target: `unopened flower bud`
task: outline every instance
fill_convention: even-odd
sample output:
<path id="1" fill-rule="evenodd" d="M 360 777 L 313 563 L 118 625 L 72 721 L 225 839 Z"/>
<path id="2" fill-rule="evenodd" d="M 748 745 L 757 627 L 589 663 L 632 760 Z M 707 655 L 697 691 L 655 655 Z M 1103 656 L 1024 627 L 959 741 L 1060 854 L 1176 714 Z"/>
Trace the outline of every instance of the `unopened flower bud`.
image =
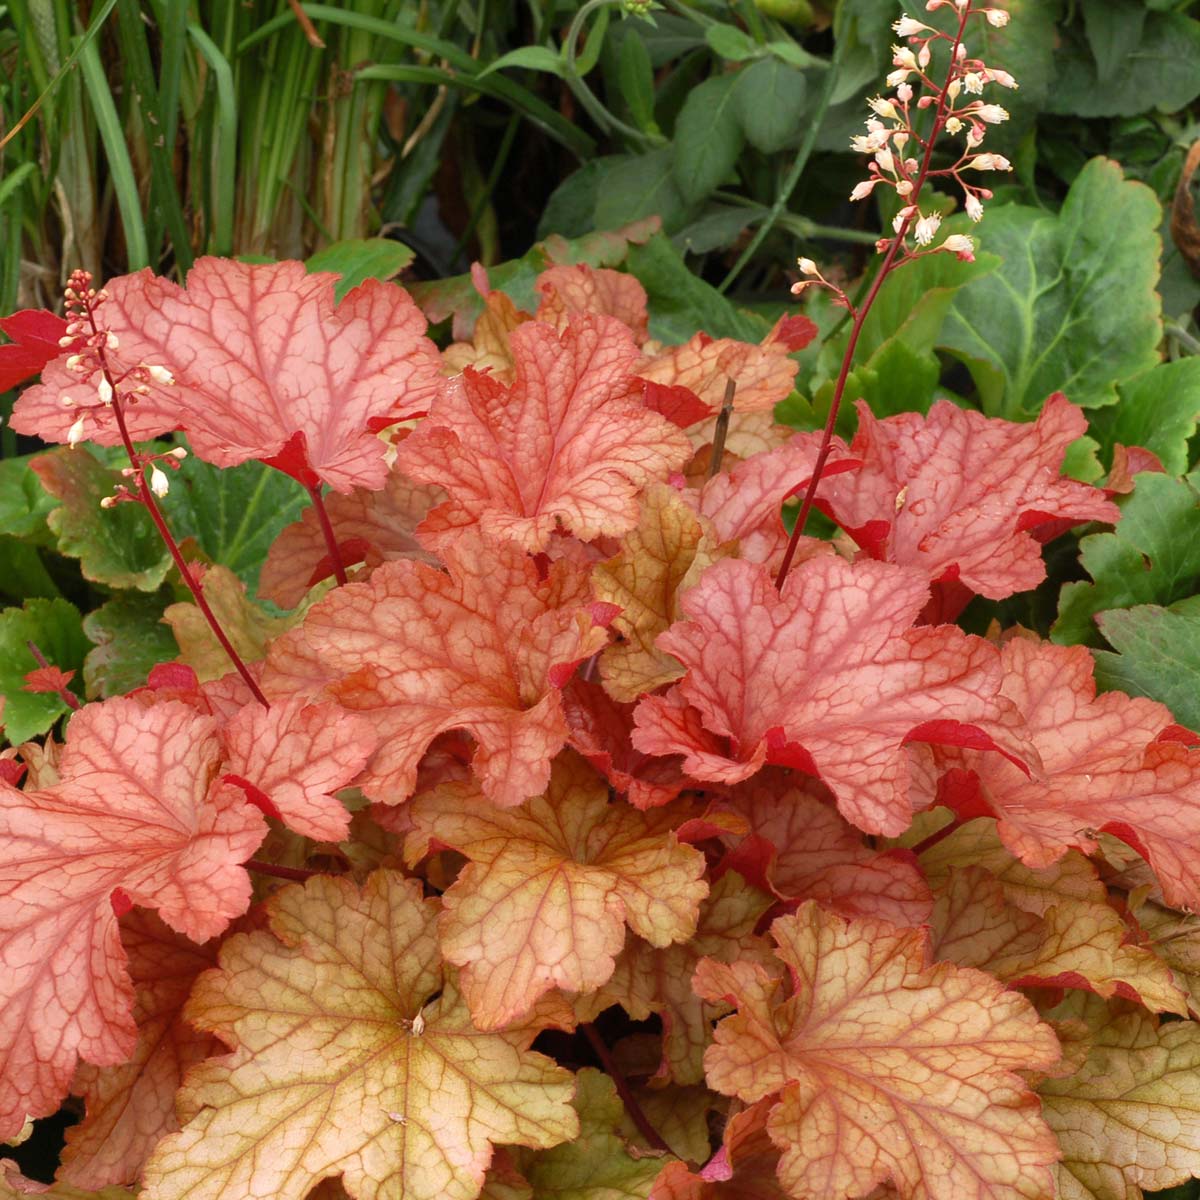
<path id="1" fill-rule="evenodd" d="M 103 497 L 100 501 L 99 504 L 102 509 L 111 509 L 115 507 L 117 503 L 117 497 L 111 495 Z"/>
<path id="2" fill-rule="evenodd" d="M 113 332 L 107 331 L 105 335 L 105 344 L 107 349 L 114 351 L 118 350 L 120 345 L 119 340 Z"/>
<path id="3" fill-rule="evenodd" d="M 860 201 L 870 196 L 879 180 L 866 180 L 857 184 L 852 191 L 849 197 L 850 201 Z"/>
<path id="4" fill-rule="evenodd" d="M 160 365 L 150 365 L 145 368 L 150 378 L 155 382 L 165 385 L 173 385 L 175 381 L 171 372 L 166 368 Z"/>
<path id="5" fill-rule="evenodd" d="M 897 87 L 897 99 L 902 103 L 908 104 L 913 98 L 913 89 L 909 83 L 903 82 Z M 894 136 L 897 143 L 902 136 L 907 140 L 907 135 L 898 133 Z"/>
<path id="6" fill-rule="evenodd" d="M 928 42 L 921 46 L 917 56 L 919 67 L 923 70 L 928 67 L 931 60 L 932 54 Z"/>
<path id="7" fill-rule="evenodd" d="M 76 340 L 74 336 L 64 336 L 57 341 L 60 348 L 68 348 L 72 346 Z"/>
<path id="8" fill-rule="evenodd" d="M 811 258 L 806 257 L 802 257 L 797 260 L 797 264 L 801 272 L 806 275 L 815 277 L 819 275 L 819 271 L 815 263 Z"/>
<path id="9" fill-rule="evenodd" d="M 151 471 L 149 484 L 150 489 L 156 496 L 161 498 L 166 496 L 169 491 L 169 480 L 167 475 L 159 467 L 155 466 Z"/>
<path id="10" fill-rule="evenodd" d="M 915 70 L 917 65 L 915 55 L 912 50 L 907 47 L 897 46 L 893 46 L 893 64 L 897 67 L 902 67 L 908 70 Z"/>
<path id="11" fill-rule="evenodd" d="M 946 94 L 950 101 L 956 100 L 962 88 L 962 81 L 959 79 L 954 79 L 947 85 Z"/>
<path id="12" fill-rule="evenodd" d="M 183 461 L 188 455 L 188 451 L 182 447 L 176 447 L 167 453 L 169 456 L 179 461 Z"/>
<path id="13" fill-rule="evenodd" d="M 876 152 L 875 157 L 875 161 L 880 169 L 886 172 L 893 172 L 895 169 L 893 156 L 890 150 L 883 148 Z"/>
<path id="14" fill-rule="evenodd" d="M 113 398 L 113 389 L 107 378 L 102 376 L 98 383 L 97 388 L 98 395 L 101 403 L 107 406 L 112 404 Z"/>
<path id="15" fill-rule="evenodd" d="M 895 190 L 899 196 L 904 197 L 911 195 L 914 186 L 911 180 L 903 179 L 896 183 Z"/>
<path id="16" fill-rule="evenodd" d="M 997 28 L 1002 28 L 1007 25 L 1010 15 L 1007 11 L 996 8 L 984 9 L 985 17 L 989 24 Z"/>
<path id="17" fill-rule="evenodd" d="M 67 440 L 70 448 L 74 449 L 84 436 L 85 414 L 80 414 L 68 431 Z"/>
<path id="18" fill-rule="evenodd" d="M 1002 155 L 990 153 L 981 153 L 969 160 L 965 165 L 976 170 L 987 170 L 1008 171 L 1012 169 L 1009 160 Z"/>

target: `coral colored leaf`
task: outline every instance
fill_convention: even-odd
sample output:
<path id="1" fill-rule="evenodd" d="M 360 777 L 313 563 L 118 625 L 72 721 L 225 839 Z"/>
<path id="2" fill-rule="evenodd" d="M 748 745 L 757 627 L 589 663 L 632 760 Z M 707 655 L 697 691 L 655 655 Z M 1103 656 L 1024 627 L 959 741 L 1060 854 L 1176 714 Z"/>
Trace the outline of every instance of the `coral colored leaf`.
<path id="1" fill-rule="evenodd" d="M 72 717 L 54 786 L 22 792 L 0 784 L 0 892 L 11 916 L 0 942 L 0 1039 L 5 1067 L 0 1085 L 0 1137 L 17 1130 L 26 1112 L 39 1116 L 56 1110 L 79 1057 L 101 1067 L 125 1061 L 134 1050 L 136 1031 L 130 1012 L 133 996 L 110 896 L 119 888 L 137 905 L 156 909 L 170 927 L 198 941 L 215 935 L 248 906 L 251 882 L 240 865 L 260 844 L 265 828 L 261 816 L 238 797 L 210 787 L 222 754 L 215 723 L 178 702 L 145 707 L 134 699 L 122 698 L 86 706 Z"/>
<path id="2" fill-rule="evenodd" d="M 931 581 L 952 580 L 988 598 L 998 599 L 1036 587 L 1046 577 L 1040 546 L 1029 528 L 1048 519 L 1115 522 L 1121 513 L 1100 489 L 1059 476 L 1066 448 L 1088 430 L 1083 413 L 1059 394 L 1050 397 L 1033 425 L 991 419 L 943 400 L 934 404 L 927 415 L 906 412 L 878 421 L 864 402 L 858 403 L 859 429 L 848 452 L 863 463 L 860 470 L 830 479 L 821 490 L 820 506 L 845 528 L 872 557 L 920 568 Z"/>
<path id="3" fill-rule="evenodd" d="M 435 347 L 424 337 L 425 319 L 402 288 L 368 279 L 334 308 L 336 276 L 326 273 L 307 274 L 303 263 L 246 264 L 227 259 L 200 258 L 189 274 L 186 289 L 146 271 L 109 283 L 110 298 L 98 314 L 120 341 L 119 355 L 169 369 L 176 381 L 172 387 L 153 385 L 151 394 L 130 407 L 133 436 L 150 436 L 176 427 L 185 429 L 195 454 L 220 467 L 230 467 L 250 459 L 271 460 L 289 451 L 276 465 L 303 482 L 323 481 L 342 493 L 358 487 L 381 488 L 386 477 L 385 446 L 372 431 L 384 424 L 426 411 L 440 381 L 440 364 Z M 14 417 L 14 428 L 62 442 L 73 413 L 62 407 L 56 425 L 45 414 L 71 378 L 63 369 L 63 379 L 49 377 Z M 116 444 L 106 424 L 101 431 L 89 426 L 86 433 L 103 444 Z"/>
<path id="4" fill-rule="evenodd" d="M 448 784 L 414 800 L 407 811 L 413 828 L 406 842 L 406 857 L 415 863 L 434 845 L 455 849 L 470 860 L 446 895 L 438 933 L 445 958 L 459 967 L 461 987 L 477 1027 L 497 1029 L 526 1014 L 539 997 L 552 988 L 590 993 L 608 980 L 625 939 L 625 925 L 658 948 L 688 939 L 694 933 L 699 903 L 707 893 L 704 855 L 694 847 L 679 844 L 673 831 L 681 815 L 663 807 L 644 813 L 609 803 L 607 786 L 584 761 L 567 754 L 556 760 L 546 794 L 513 809 L 492 809 L 472 784 Z"/>
<path id="5" fill-rule="evenodd" d="M 1063 1160 L 1057 1169 L 1060 1200 L 1141 1200 L 1142 1190 L 1153 1191 L 1184 1183 L 1196 1173 L 1200 1155 L 1200 1027 L 1189 1021 L 1162 1023 L 1145 1012 L 1113 1010 L 1091 998 L 1082 1004 L 1069 1002 L 1051 1016 L 1082 1017 L 1084 1032 L 1076 1019 L 1064 1031 L 1067 1053 L 1072 1052 L 1069 1037 L 1073 1032 L 1087 1056 L 1082 1066 L 1069 1077 L 1049 1080 L 1040 1086 L 1044 1116 L 1062 1146 Z"/>
<path id="6" fill-rule="evenodd" d="M 1038 1101 L 1014 1072 L 1050 1068 L 1059 1058 L 1058 1042 L 1027 1001 L 985 974 L 947 964 L 929 966 L 924 934 L 873 921 L 845 919 L 810 903 L 771 926 L 779 956 L 792 973 L 794 993 L 786 999 L 766 971 L 756 964 L 702 962 L 693 983 L 705 998 L 734 1002 L 739 1012 L 719 1022 L 704 1062 L 711 1087 L 750 1103 L 775 1096 L 767 1133 L 782 1152 L 778 1175 L 790 1195 L 859 1196 L 890 1179 L 904 1200 L 976 1200 L 1007 1195 L 1051 1200 L 1050 1166 L 1059 1155 L 1055 1141 L 1038 1114 Z"/>
<path id="7" fill-rule="evenodd" d="M 17 1164 L 12 1159 L 0 1159 L 0 1200 L 19 1200 L 30 1195 L 41 1196 L 46 1200 L 136 1200 L 136 1193 L 126 1188 L 118 1186 L 107 1187 L 97 1191 L 81 1189 L 65 1182 L 47 1184 L 22 1175 Z"/>
<path id="8" fill-rule="evenodd" d="M 38 374 L 49 362 L 67 352 L 58 342 L 66 335 L 67 321 L 45 310 L 25 309 L 0 319 L 0 328 L 11 340 L 10 344 L 0 345 L 0 393 L 13 388 Z"/>
<path id="9" fill-rule="evenodd" d="M 1194 1019 L 1200 1016 L 1200 921 L 1195 914 L 1179 912 L 1148 901 L 1130 905 L 1132 914 L 1147 939 L 1146 945 L 1168 966 L 1176 983 L 1185 993 L 1190 1011 Z"/>
<path id="10" fill-rule="evenodd" d="M 312 839 L 338 842 L 348 834 L 350 814 L 332 794 L 351 783 L 379 743 L 372 724 L 363 716 L 346 712 L 333 703 L 307 704 L 302 697 L 294 697 L 265 708 L 257 703 L 246 706 L 225 728 L 226 770 L 245 790 L 263 795 L 287 826 Z"/>
<path id="11" fill-rule="evenodd" d="M 1095 697 L 1091 657 L 1085 649 L 1014 639 L 1003 648 L 1004 693 L 1019 709 L 1046 771 L 1036 783 L 997 756 L 960 751 L 971 777 L 959 781 L 952 803 L 996 814 L 1004 843 L 1029 866 L 1047 866 L 1073 846 L 1089 854 L 1097 848 L 1096 832 L 1109 832 L 1139 851 L 1155 872 L 1170 905 L 1200 907 L 1200 753 L 1178 744 L 1150 744 L 1173 723 L 1165 706 L 1115 692 Z"/>
<path id="12" fill-rule="evenodd" d="M 662 758 L 644 754 L 631 745 L 630 736 L 634 726 L 634 704 L 615 701 L 600 685 L 575 677 L 563 691 L 563 706 L 570 732 L 570 744 L 607 778 L 615 790 L 624 795 L 634 807 L 642 810 L 668 803 L 690 784 L 682 772 L 680 758 Z"/>
<path id="13" fill-rule="evenodd" d="M 726 1124 L 721 1150 L 697 1173 L 690 1171 L 684 1163 L 671 1163 L 662 1169 L 648 1200 L 791 1200 L 791 1196 L 783 1187 L 777 1173 L 780 1152 L 768 1136 L 767 1123 L 772 1103 L 766 1099 L 733 1115 Z"/>
<path id="14" fill-rule="evenodd" d="M 541 321 L 524 324 L 510 335 L 516 379 L 510 388 L 479 372 L 468 371 L 445 387 L 428 417 L 398 448 L 397 465 L 413 479 L 443 487 L 451 499 L 433 512 L 420 531 L 426 543 L 438 549 L 462 526 L 479 524 L 485 535 L 513 540 L 528 551 L 543 551 L 559 525 L 585 542 L 601 535 L 621 535 L 638 523 L 637 493 L 644 485 L 680 468 L 690 455 L 688 440 L 672 423 L 640 404 L 640 388 L 631 373 L 639 354 L 627 329 L 612 317 L 585 315 L 574 318 L 562 334 Z"/>
<path id="15" fill-rule="evenodd" d="M 679 616 L 678 595 L 697 581 L 702 571 L 717 558 L 714 534 L 680 492 L 665 484 L 655 484 L 643 493 L 639 525 L 625 536 L 617 555 L 598 565 L 592 573 L 596 597 L 621 608 L 612 625 L 624 640 L 605 649 L 599 660 L 599 673 L 606 689 L 616 701 L 627 702 L 677 679 L 683 672 L 675 659 L 655 646 L 655 640 Z"/>
<path id="16" fill-rule="evenodd" d="M 35 694 L 53 694 L 61 696 L 67 691 L 75 674 L 74 670 L 64 671 L 53 664 L 29 672 L 24 678 L 23 690 Z"/>
<path id="17" fill-rule="evenodd" d="M 830 791 L 817 781 L 783 777 L 783 773 L 767 771 L 733 789 L 724 805 L 745 818 L 751 830 L 746 837 L 726 839 L 734 846 L 722 862 L 722 869 L 732 869 L 765 890 L 789 901 L 813 899 L 846 916 L 873 917 L 912 927 L 927 922 L 934 900 L 914 855 L 908 850 L 875 851 L 867 847 L 861 834 L 837 814 Z"/>
<path id="18" fill-rule="evenodd" d="M 658 1014 L 663 1026 L 662 1059 L 654 1079 L 687 1085 L 701 1083 L 704 1078 L 703 1055 L 711 1040 L 713 1018 L 728 1010 L 727 1005 L 708 1003 L 693 991 L 690 980 L 698 962 L 703 957 L 723 962 L 751 957 L 768 958 L 764 940 L 754 936 L 754 927 L 771 906 L 771 896 L 747 884 L 736 872 L 728 872 L 713 885 L 709 897 L 701 904 L 696 932 L 688 941 L 660 948 L 640 939 L 632 939 L 619 957 L 612 977 L 592 1001 L 595 1012 L 617 1002 L 637 1021 Z"/>
<path id="19" fill-rule="evenodd" d="M 362 562 L 371 568 L 384 561 L 406 558 L 429 559 L 412 534 L 416 527 L 443 495 L 438 488 L 414 484 L 397 471 L 391 471 L 382 490 L 356 489 L 348 495 L 331 494 L 324 502 L 344 567 Z M 295 608 L 310 588 L 334 574 L 335 569 L 314 507 L 305 508 L 300 520 L 286 527 L 272 544 L 260 577 L 258 593 L 285 608 Z"/>
<path id="20" fill-rule="evenodd" d="M 511 543 L 491 543 L 465 533 L 444 554 L 449 573 L 416 562 L 384 562 L 368 580 L 337 589 L 311 609 L 301 630 L 273 645 L 265 687 L 325 689 L 345 708 L 370 715 L 382 744 L 359 783 L 370 798 L 396 804 L 413 793 L 418 761 L 436 735 L 451 728 L 468 731 L 478 743 L 472 766 L 490 800 L 503 805 L 516 805 L 545 788 L 551 760 L 568 738 L 560 694 L 576 664 L 599 650 L 607 641 L 607 630 L 595 626 L 585 579 L 568 563 L 555 564 L 546 579 L 539 579 L 536 563 Z"/>
<path id="21" fill-rule="evenodd" d="M 537 1200 L 642 1200 L 649 1195 L 653 1182 L 661 1167 L 662 1160 L 635 1150 L 618 1133 L 625 1112 L 610 1077 L 591 1067 L 578 1071 L 574 1106 L 579 1115 L 580 1135 L 571 1142 L 538 1153 L 523 1152 L 517 1160 Z"/>
<path id="22" fill-rule="evenodd" d="M 1152 1010 L 1186 1015 L 1186 1000 L 1166 964 L 1148 947 L 1140 946 L 1105 897 L 1090 902 L 1064 899 L 1039 917 L 1010 903 L 1001 882 L 981 867 L 952 870 L 944 887 L 940 889 L 930 923 L 936 957 L 965 966 L 980 968 L 1015 986 L 1082 988 L 1104 997 L 1118 996 L 1139 1001 Z"/>
<path id="23" fill-rule="evenodd" d="M 821 777 L 832 790 L 843 815 L 865 832 L 899 834 L 910 823 L 909 770 L 905 742 L 913 739 L 997 747 L 993 734 L 1012 745 L 1001 723 L 1009 707 L 999 698 L 1000 666 L 995 647 L 948 627 L 909 629 L 928 596 L 926 581 L 912 569 L 869 561 L 852 565 L 832 555 L 819 555 L 794 568 L 780 594 L 762 566 L 730 559 L 713 565 L 681 600 L 689 619 L 676 624 L 656 643 L 687 667 L 687 676 L 664 697 L 643 698 L 637 710 L 633 745 L 647 753 L 685 755 L 685 770 L 699 779 L 733 783 L 752 776 L 768 761 L 798 767 Z"/>
<path id="24" fill-rule="evenodd" d="M 713 415 L 723 406 L 728 381 L 732 380 L 737 384 L 732 406 L 736 412 L 770 411 L 792 391 L 798 364 L 790 358 L 787 342 L 776 339 L 773 330 L 761 344 L 746 343 L 727 338 L 713 339 L 703 332 L 697 333 L 685 344 L 671 348 L 638 367 L 638 375 L 648 382 L 664 386 L 688 388 Z"/>
<path id="25" fill-rule="evenodd" d="M 178 1099 L 185 1128 L 161 1141 L 146 1168 L 142 1200 L 236 1200 L 254 1195 L 279 1200 L 303 1200 L 322 1179 L 340 1176 L 347 1192 L 359 1200 L 469 1200 L 479 1194 L 494 1142 L 546 1148 L 578 1135 L 579 1123 L 570 1106 L 571 1074 L 528 1049 L 536 1028 L 484 1034 L 475 1029 L 451 979 L 444 977 L 434 931 L 437 901 L 422 899 L 421 884 L 385 870 L 372 874 L 361 892 L 349 879 L 321 877 L 277 891 L 268 902 L 271 931 L 234 936 L 221 947 L 220 969 L 200 977 L 186 1011 L 190 1021 L 225 1040 L 234 1052 L 192 1068 Z"/>
<path id="26" fill-rule="evenodd" d="M 474 326 L 470 340 L 456 341 L 446 348 L 442 356 L 445 368 L 456 373 L 470 367 L 480 372 L 484 372 L 505 383 L 511 383 L 515 371 L 510 336 L 513 330 L 533 319 L 532 315 L 519 309 L 504 292 L 493 290 L 485 295 L 484 308 Z"/>
<path id="27" fill-rule="evenodd" d="M 199 946 L 167 928 L 154 914 L 137 909 L 121 921 L 121 937 L 135 991 L 133 1015 L 138 1029 L 137 1044 L 128 1063 L 107 1067 L 80 1064 L 70 1089 L 84 1098 L 87 1112 L 81 1123 L 68 1128 L 58 1180 L 92 1188 L 137 1181 L 145 1161 L 160 1138 L 179 1128 L 174 1109 L 175 1095 L 187 1067 L 221 1051 L 220 1043 L 208 1034 L 195 1032 L 182 1018 L 182 1009 L 198 974 L 216 964 L 216 943 Z"/>
<path id="28" fill-rule="evenodd" d="M 246 586 L 227 567 L 216 565 L 195 573 L 202 574 L 201 585 L 205 597 L 223 629 L 244 662 L 256 662 L 266 655 L 271 640 L 288 629 L 298 617 L 272 617 L 246 595 Z M 217 640 L 206 618 L 195 603 L 181 601 L 167 606 L 162 619 L 172 630 L 179 648 L 179 660 L 193 669 L 203 683 L 218 679 L 233 668 L 229 656 Z"/>
<path id="29" fill-rule="evenodd" d="M 542 272 L 535 286 L 542 297 L 536 315 L 538 320 L 546 322 L 561 330 L 567 326 L 572 318 L 585 313 L 603 314 L 614 317 L 628 327 L 636 343 L 640 346 L 646 342 L 648 335 L 647 293 L 635 276 L 606 268 L 594 268 L 585 263 L 571 265 L 555 265 Z"/>

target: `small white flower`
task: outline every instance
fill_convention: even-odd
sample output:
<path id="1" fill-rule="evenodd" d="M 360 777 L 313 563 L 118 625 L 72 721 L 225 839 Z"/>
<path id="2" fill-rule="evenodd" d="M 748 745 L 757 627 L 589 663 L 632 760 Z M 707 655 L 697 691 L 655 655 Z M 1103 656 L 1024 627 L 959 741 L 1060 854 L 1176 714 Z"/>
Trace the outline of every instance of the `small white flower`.
<path id="1" fill-rule="evenodd" d="M 119 340 L 113 332 L 107 330 L 105 337 L 106 349 L 114 351 L 118 350 L 120 345 Z"/>
<path id="2" fill-rule="evenodd" d="M 1009 119 L 1009 113 L 1002 106 L 993 104 L 981 104 L 972 110 L 973 115 L 985 122 L 991 124 L 999 124 Z"/>
<path id="3" fill-rule="evenodd" d="M 84 437 L 85 414 L 80 414 L 68 431 L 67 441 L 70 448 L 73 450 Z"/>
<path id="4" fill-rule="evenodd" d="M 976 122 L 972 122 L 967 132 L 966 141 L 968 148 L 974 148 L 981 144 L 985 134 L 983 127 Z"/>
<path id="5" fill-rule="evenodd" d="M 1005 171 L 1011 171 L 1011 163 L 1002 155 L 990 153 L 982 153 L 975 156 L 965 165 L 974 169 L 984 171 L 988 170 Z"/>
<path id="6" fill-rule="evenodd" d="M 899 210 L 893 219 L 893 226 L 894 232 L 899 233 L 909 218 L 917 212 L 915 206 L 910 205 Z"/>
<path id="7" fill-rule="evenodd" d="M 898 87 L 904 84 L 909 73 L 909 69 L 898 69 L 889 73 L 886 77 L 885 82 L 888 87 Z"/>
<path id="8" fill-rule="evenodd" d="M 881 169 L 886 172 L 895 172 L 894 159 L 891 150 L 884 148 L 876 152 L 875 157 L 875 161 Z"/>
<path id="9" fill-rule="evenodd" d="M 949 83 L 946 90 L 946 94 L 951 102 L 956 100 L 962 88 L 962 81 L 956 78 Z"/>
<path id="10" fill-rule="evenodd" d="M 928 216 L 920 218 L 917 222 L 914 229 L 914 238 L 917 244 L 922 246 L 930 244 L 941 222 L 941 214 L 933 213 Z"/>
<path id="11" fill-rule="evenodd" d="M 60 348 L 68 348 L 72 346 L 76 340 L 74 336 L 65 336 L 59 339 L 58 344 Z"/>
<path id="12" fill-rule="evenodd" d="M 170 371 L 164 367 L 157 364 L 146 367 L 147 372 L 152 380 L 160 384 L 167 385 L 172 385 L 175 381 Z"/>
<path id="13" fill-rule="evenodd" d="M 167 453 L 180 462 L 188 457 L 188 451 L 182 447 L 176 447 Z"/>
<path id="14" fill-rule="evenodd" d="M 946 131 L 952 135 L 958 134 L 963 129 L 963 123 L 959 118 L 952 116 L 947 119 L 944 127 Z"/>
<path id="15" fill-rule="evenodd" d="M 97 388 L 98 395 L 101 403 L 107 406 L 112 404 L 113 398 L 113 389 L 107 378 L 102 376 L 98 383 Z"/>
<path id="16" fill-rule="evenodd" d="M 159 498 L 165 497 L 169 491 L 169 480 L 166 473 L 156 466 L 152 468 L 150 478 L 150 490 Z"/>
<path id="17" fill-rule="evenodd" d="M 913 190 L 913 183 L 907 179 L 903 179 L 896 183 L 895 188 L 897 194 L 903 198 L 909 196 Z"/>
<path id="18" fill-rule="evenodd" d="M 874 188 L 880 180 L 866 180 L 857 184 L 852 191 L 849 197 L 850 201 L 860 201 L 870 196 Z"/>
<path id="19" fill-rule="evenodd" d="M 893 66 L 902 67 L 908 70 L 915 70 L 917 66 L 916 57 L 911 49 L 897 45 L 892 47 L 893 55 Z"/>
<path id="20" fill-rule="evenodd" d="M 102 509 L 111 509 L 115 507 L 117 503 L 117 497 L 110 495 L 104 497 L 100 500 L 99 505 Z"/>
<path id="21" fill-rule="evenodd" d="M 802 274 L 815 277 L 819 275 L 819 271 L 815 263 L 811 258 L 806 257 L 802 257 L 797 260 L 797 264 Z"/>
<path id="22" fill-rule="evenodd" d="M 867 135 L 856 135 L 851 138 L 851 147 L 856 153 L 865 154 L 873 153 Z"/>
<path id="23" fill-rule="evenodd" d="M 967 235 L 953 234 L 946 238 L 938 249 L 945 250 L 955 253 L 961 257 L 973 255 L 974 245 L 973 239 Z"/>
<path id="24" fill-rule="evenodd" d="M 1001 69 L 987 68 L 987 74 L 989 81 L 993 82 L 1003 87 L 1015 90 L 1019 88 L 1019 84 L 1009 72 Z"/>
<path id="25" fill-rule="evenodd" d="M 972 221 L 977 222 L 983 217 L 983 206 L 978 196 L 972 193 L 968 193 L 965 198 L 965 210 Z"/>
<path id="26" fill-rule="evenodd" d="M 899 114 L 890 100 L 884 97 L 878 96 L 869 99 L 868 103 L 871 109 L 880 117 L 890 120 L 899 120 Z"/>
<path id="27" fill-rule="evenodd" d="M 911 102 L 914 93 L 911 84 L 904 82 L 897 87 L 897 99 L 902 103 L 906 104 Z M 898 143 L 901 137 L 907 139 L 907 135 L 899 133 L 895 135 L 895 139 Z"/>
<path id="28" fill-rule="evenodd" d="M 978 72 L 966 72 L 963 77 L 963 87 L 968 94 L 982 95 L 985 80 Z"/>
<path id="29" fill-rule="evenodd" d="M 902 38 L 913 36 L 917 36 L 930 29 L 930 27 L 910 17 L 906 14 L 893 23 L 892 27 L 897 36 Z"/>
<path id="30" fill-rule="evenodd" d="M 1007 25 L 1011 15 L 1006 11 L 994 8 L 984 10 L 985 16 L 988 23 L 997 28 L 1002 28 Z"/>

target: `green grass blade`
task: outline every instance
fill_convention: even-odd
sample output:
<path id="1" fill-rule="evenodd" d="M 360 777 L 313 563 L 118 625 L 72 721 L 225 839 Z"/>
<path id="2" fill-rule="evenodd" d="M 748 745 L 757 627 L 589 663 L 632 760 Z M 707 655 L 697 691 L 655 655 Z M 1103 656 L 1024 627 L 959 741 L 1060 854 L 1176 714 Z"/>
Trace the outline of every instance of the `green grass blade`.
<path id="1" fill-rule="evenodd" d="M 237 136 L 238 120 L 237 101 L 232 70 L 228 61 L 205 31 L 197 25 L 188 25 L 187 33 L 211 69 L 215 81 L 217 121 L 213 194 L 212 251 L 218 255 L 232 255 L 234 246 L 233 232 L 237 173 Z"/>
<path id="2" fill-rule="evenodd" d="M 108 161 L 110 175 L 126 240 L 128 267 L 131 272 L 150 265 L 148 246 L 134 172 L 123 130 L 103 69 L 95 42 L 89 40 L 76 46 L 71 57 L 79 61 L 86 89 Z"/>

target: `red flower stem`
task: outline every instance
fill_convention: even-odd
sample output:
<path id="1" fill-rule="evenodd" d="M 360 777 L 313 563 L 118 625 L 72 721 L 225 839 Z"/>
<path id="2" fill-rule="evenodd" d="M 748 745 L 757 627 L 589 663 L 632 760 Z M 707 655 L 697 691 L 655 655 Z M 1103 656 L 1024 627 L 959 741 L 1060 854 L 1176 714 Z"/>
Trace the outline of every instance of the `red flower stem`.
<path id="1" fill-rule="evenodd" d="M 332 563 L 335 577 L 339 586 L 347 584 L 348 579 L 338 543 L 323 499 L 320 482 L 314 485 L 304 484 L 311 499 Z"/>
<path id="2" fill-rule="evenodd" d="M 809 481 L 776 581 L 776 588 L 781 590 L 789 572 L 815 498 L 815 494 L 830 453 L 833 433 L 859 339 L 866 319 L 905 241 L 912 219 L 911 213 L 896 233 L 864 302 L 856 313 L 836 384 L 812 476 Z M 957 53 L 972 9 L 968 6 L 960 12 L 958 30 L 953 41 L 947 78 L 939 96 L 933 125 L 925 149 L 919 174 L 907 203 L 915 207 L 929 172 L 934 148 L 946 118 L 948 88 L 958 70 Z"/>
<path id="3" fill-rule="evenodd" d="M 580 1028 L 603 1067 L 612 1080 L 631 1120 L 646 1141 L 653 1149 L 669 1153 L 674 1153 L 650 1122 L 637 1100 L 624 1076 L 616 1065 L 607 1046 L 592 1022 L 584 1022 Z"/>
<path id="4" fill-rule="evenodd" d="M 294 868 L 278 865 L 255 859 L 249 859 L 243 864 L 246 869 L 264 875 L 292 881 L 304 882 L 321 873 L 317 871 L 299 868 Z"/>

